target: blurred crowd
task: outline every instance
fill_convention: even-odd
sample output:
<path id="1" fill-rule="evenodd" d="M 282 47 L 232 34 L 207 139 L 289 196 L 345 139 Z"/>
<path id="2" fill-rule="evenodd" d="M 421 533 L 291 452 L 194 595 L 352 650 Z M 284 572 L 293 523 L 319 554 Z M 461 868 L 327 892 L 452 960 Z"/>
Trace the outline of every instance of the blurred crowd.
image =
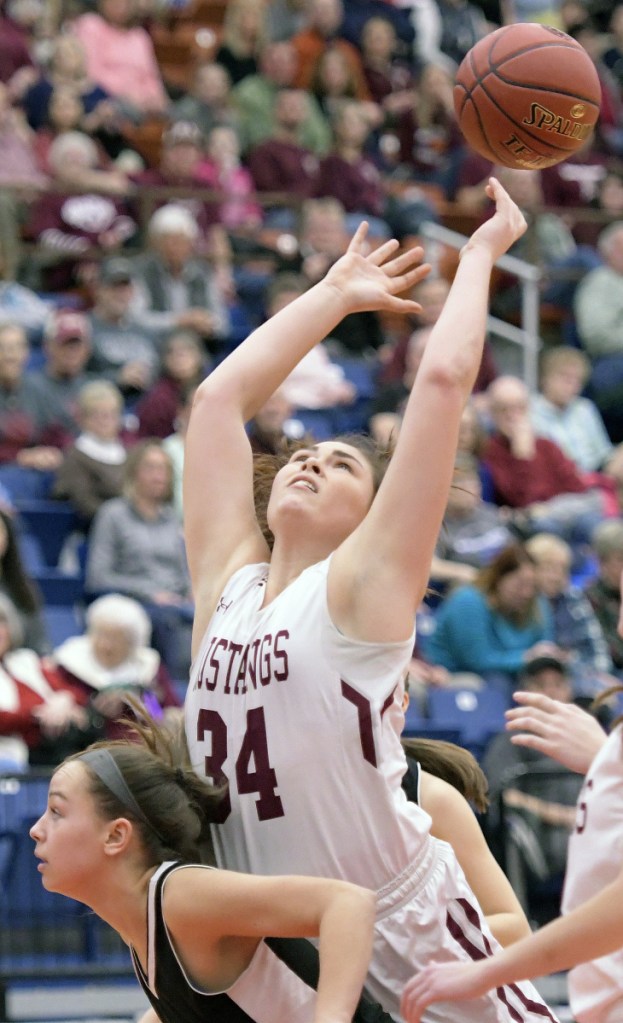
<path id="1" fill-rule="evenodd" d="M 0 765 L 50 764 L 99 735 L 113 733 L 127 692 L 143 697 L 154 713 L 175 718 L 183 695 L 193 609 L 181 530 L 184 433 L 197 383 L 259 324 L 321 278 L 343 252 L 355 227 L 366 218 L 371 246 L 393 236 L 406 246 L 419 240 L 427 222 L 464 230 L 490 214 L 484 183 L 494 171 L 527 216 L 528 229 L 511 254 L 540 268 L 540 340 L 539 388 L 532 390 L 506 348 L 492 334 L 461 429 L 454 481 L 432 568 L 430 592 L 421 610 L 411 673 L 412 700 L 425 717 L 432 690 L 463 687 L 498 693 L 509 707 L 515 686 L 543 674 L 568 699 L 585 706 L 623 676 L 623 642 L 617 634 L 623 541 L 623 3 L 573 0 L 2 0 L 0 15 Z M 536 20 L 563 28 L 587 50 L 599 73 L 604 101 L 595 134 L 565 163 L 541 172 L 495 168 L 465 145 L 453 109 L 454 72 L 472 45 L 500 25 Z M 348 317 L 299 366 L 248 427 L 255 453 L 273 455 L 300 438 L 363 430 L 391 450 L 418 366 L 448 291 L 458 254 L 436 246 L 433 273 L 414 290 L 423 312 L 407 321 L 365 312 Z M 51 629 L 38 542 L 24 511 L 34 503 L 71 510 L 73 518 L 53 570 L 79 581 L 78 625 L 65 636 Z M 492 311 L 510 325 L 521 326 L 522 300 L 516 278 L 498 271 L 491 292 Z"/>

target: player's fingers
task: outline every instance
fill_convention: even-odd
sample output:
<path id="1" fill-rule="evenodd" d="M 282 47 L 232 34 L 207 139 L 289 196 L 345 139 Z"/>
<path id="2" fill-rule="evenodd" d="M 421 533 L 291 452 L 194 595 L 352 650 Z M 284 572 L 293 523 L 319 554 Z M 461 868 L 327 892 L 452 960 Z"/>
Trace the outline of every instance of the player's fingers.
<path id="1" fill-rule="evenodd" d="M 384 272 L 389 276 L 395 276 L 404 272 L 417 263 L 418 267 L 430 265 L 421 263 L 424 253 L 422 246 L 416 246 L 401 253 L 395 258 L 383 265 Z"/>
<path id="2" fill-rule="evenodd" d="M 561 705 L 559 701 L 555 701 L 544 694 L 522 691 L 515 691 L 512 698 L 518 703 L 524 706 L 530 706 L 550 713 L 560 708 Z"/>
<path id="3" fill-rule="evenodd" d="M 397 239 L 391 238 L 373 250 L 367 257 L 369 262 L 375 265 L 380 266 L 392 255 L 395 253 L 400 244 Z M 382 268 L 387 272 L 387 267 Z"/>
<path id="4" fill-rule="evenodd" d="M 348 252 L 361 252 L 365 240 L 367 236 L 368 228 L 368 222 L 364 220 L 359 225 L 355 233 L 351 239 L 347 249 Z"/>
<path id="5" fill-rule="evenodd" d="M 390 283 L 389 287 L 392 295 L 396 296 L 411 288 L 416 284 L 427 276 L 432 269 L 429 263 L 416 267 L 404 274 L 390 278 Z"/>

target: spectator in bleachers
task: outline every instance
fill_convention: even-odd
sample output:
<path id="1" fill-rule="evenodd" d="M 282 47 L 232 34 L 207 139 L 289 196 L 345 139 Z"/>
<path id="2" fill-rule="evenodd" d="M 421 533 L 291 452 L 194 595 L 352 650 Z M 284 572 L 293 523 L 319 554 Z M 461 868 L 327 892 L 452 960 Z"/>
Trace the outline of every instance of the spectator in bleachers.
<path id="1" fill-rule="evenodd" d="M 441 665 L 451 672 L 472 672 L 480 676 L 491 686 L 501 691 L 509 700 L 521 668 L 534 657 L 545 653 L 560 656 L 554 641 L 552 616 L 546 600 L 538 594 L 534 562 L 522 544 L 512 544 L 501 551 L 478 575 L 476 582 L 458 587 L 442 603 L 435 613 L 436 623 L 434 631 L 423 643 L 423 653 L 430 662 Z"/>
<path id="2" fill-rule="evenodd" d="M 263 219 L 263 210 L 256 200 L 254 180 L 250 171 L 241 161 L 238 134 L 232 125 L 215 125 L 208 134 L 206 144 L 206 157 L 201 166 L 200 174 L 202 183 L 220 193 L 218 204 L 218 220 L 230 236 L 239 235 L 252 235 L 261 226 Z M 276 184 L 272 187 L 277 190 Z"/>
<path id="3" fill-rule="evenodd" d="M 372 101 L 365 79 L 360 75 L 356 74 L 343 51 L 333 42 L 325 49 L 316 62 L 309 86 L 310 91 L 316 99 L 324 115 L 330 120 L 333 111 L 340 100 L 356 100 L 366 103 L 366 109 L 369 116 L 371 125 L 375 126 L 382 121 L 382 112 L 380 106 Z"/>
<path id="4" fill-rule="evenodd" d="M 23 636 L 23 642 L 26 647 L 42 655 L 48 651 L 49 645 L 46 626 L 42 613 L 42 598 L 38 588 L 28 573 L 20 550 L 19 527 L 14 516 L 0 507 L 0 595 L 10 601 L 18 617 Z"/>
<path id="5" fill-rule="evenodd" d="M 617 79 L 603 60 L 604 40 L 596 19 L 589 15 L 578 23 L 567 28 L 567 32 L 584 48 L 595 66 L 599 79 L 601 90 L 599 117 L 593 135 L 592 147 L 607 156 L 619 158 L 623 157 L 623 97 Z"/>
<path id="6" fill-rule="evenodd" d="M 307 25 L 291 39 L 297 55 L 297 71 L 295 83 L 299 88 L 310 89 L 315 74 L 317 63 L 328 48 L 334 48 L 342 53 L 354 77 L 356 91 L 358 96 L 368 95 L 362 65 L 361 54 L 355 46 L 342 37 L 340 31 L 344 15 L 344 6 L 342 0 L 310 0 Z"/>
<path id="7" fill-rule="evenodd" d="M 299 256 L 297 268 L 309 286 L 316 284 L 326 273 L 332 264 L 345 252 L 349 238 L 344 207 L 338 200 L 328 197 L 306 200 L 302 206 L 299 236 Z M 367 311 L 349 314 L 331 331 L 331 345 L 341 355 L 369 360 L 375 360 L 375 354 L 386 341 L 378 312 Z"/>
<path id="8" fill-rule="evenodd" d="M 370 157 L 366 153 L 365 146 L 373 126 L 370 119 L 367 105 L 355 100 L 341 100 L 333 107 L 330 119 L 333 135 L 333 145 L 328 154 L 321 159 L 316 190 L 316 196 L 336 198 L 347 212 L 347 231 L 354 230 L 362 219 L 369 220 L 371 236 L 384 239 L 390 235 L 390 227 L 385 218 L 387 214 L 387 199 L 379 170 Z M 410 233 L 405 219 L 400 226 L 399 236 Z"/>
<path id="9" fill-rule="evenodd" d="M 413 64 L 398 55 L 398 37 L 394 26 L 388 18 L 381 16 L 368 18 L 362 29 L 360 43 L 363 71 L 371 99 L 382 107 L 385 117 L 394 117 L 412 106 L 412 89 L 414 85 L 414 77 Z"/>
<path id="10" fill-rule="evenodd" d="M 134 23 L 131 0 L 97 0 L 97 11 L 82 14 L 73 22 L 72 31 L 84 45 L 88 76 L 116 99 L 124 114 L 133 120 L 140 120 L 149 115 L 166 113 L 169 103 L 149 34 L 143 27 Z"/>
<path id="11" fill-rule="evenodd" d="M 308 0 L 268 0 L 265 6 L 265 27 L 267 39 L 271 41 L 280 41 L 289 40 L 297 33 L 303 30 L 309 20 L 308 5 Z"/>
<path id="12" fill-rule="evenodd" d="M 61 34 L 54 39 L 49 62 L 46 68 L 39 71 L 39 76 L 23 97 L 22 104 L 31 127 L 36 131 L 47 123 L 49 104 L 54 90 L 60 86 L 69 87 L 81 101 L 83 106 L 82 127 L 87 133 L 96 134 L 102 131 L 113 130 L 120 118 L 107 91 L 88 77 L 86 69 L 86 55 L 80 40 L 72 34 Z"/>
<path id="13" fill-rule="evenodd" d="M 619 519 L 602 523 L 595 531 L 593 535 L 592 549 L 597 561 L 597 574 L 585 587 L 585 591 L 603 631 L 616 673 L 619 677 L 623 677 L 623 639 L 617 630 L 621 611 L 621 597 L 620 582 L 623 571 L 623 522 Z"/>
<path id="14" fill-rule="evenodd" d="M 27 28 L 23 23 L 24 4 L 18 0 L 7 0 L 0 12 L 0 82 L 9 84 L 17 72 L 28 69 L 35 75 L 33 58 L 30 51 L 31 37 Z"/>
<path id="15" fill-rule="evenodd" d="M 62 459 L 62 448 L 69 439 L 58 420 L 56 406 L 51 406 L 48 398 L 38 382 L 26 372 L 29 350 L 25 332 L 18 325 L 6 324 L 0 328 L 0 466 L 0 476 L 6 486 L 9 475 L 11 480 L 9 488 L 14 497 L 24 496 L 22 492 L 13 491 L 15 487 L 46 486 L 50 476 L 58 467 Z M 3 473 L 4 468 L 10 469 L 9 474 Z"/>
<path id="16" fill-rule="evenodd" d="M 160 441 L 148 440 L 135 445 L 127 457 L 123 495 L 103 504 L 95 517 L 90 533 L 86 575 L 86 589 L 91 595 L 119 592 L 138 600 L 146 610 L 152 622 L 152 641 L 173 678 L 185 678 L 190 664 L 190 636 L 193 608 L 183 539 L 178 518 L 172 505 L 173 483 L 172 464 Z"/>
<path id="17" fill-rule="evenodd" d="M 99 166 L 99 152 L 93 140 L 79 132 L 65 132 L 55 138 L 48 153 L 49 166 L 58 191 L 43 195 L 34 205 L 25 235 L 39 246 L 37 261 L 40 267 L 44 290 L 66 291 L 77 287 L 94 261 L 94 250 L 103 249 L 110 253 L 120 250 L 137 229 L 137 224 L 131 216 L 125 197 L 129 187 L 127 176 L 115 169 L 105 170 Z"/>
<path id="18" fill-rule="evenodd" d="M 294 408 L 280 387 L 262 406 L 248 425 L 247 432 L 253 453 L 257 455 L 276 455 L 284 450 L 290 440 L 295 439 L 300 440 L 303 433 L 302 424 L 294 418 Z"/>
<path id="19" fill-rule="evenodd" d="M 134 713 L 127 701 L 128 695 L 140 701 L 152 717 L 163 718 L 165 723 L 172 723 L 180 713 L 179 701 L 168 672 L 158 652 L 150 646 L 151 624 L 147 614 L 139 602 L 121 594 L 112 593 L 99 598 L 89 605 L 86 612 L 86 632 L 82 635 L 70 637 L 57 647 L 46 662 L 46 677 L 73 692 L 77 704 L 85 709 L 93 728 L 98 730 L 98 738 L 115 739 L 129 735 L 129 727 L 116 720 L 122 717 L 132 720 Z"/>
<path id="20" fill-rule="evenodd" d="M 319 163 L 317 156 L 308 148 L 299 143 L 299 134 L 308 114 L 308 96 L 301 90 L 286 88 L 276 94 L 274 108 L 274 128 L 269 136 L 251 148 L 247 156 L 247 163 L 256 188 L 260 192 L 284 192 L 291 196 L 293 202 L 307 198 L 314 194 L 317 178 Z M 282 222 L 284 211 L 283 206 L 266 210 L 268 224 Z M 293 227 L 295 212 L 287 209 L 288 216 L 286 223 Z"/>
<path id="21" fill-rule="evenodd" d="M 95 374 L 106 377 L 116 383 L 127 401 L 134 399 L 149 387 L 155 377 L 159 360 L 156 334 L 145 327 L 132 310 L 134 269 L 130 261 L 121 256 L 106 261 L 102 266 L 95 292 L 95 305 L 88 315 L 91 329 L 92 353 L 87 368 Z"/>
<path id="22" fill-rule="evenodd" d="M 46 119 L 34 134 L 36 155 L 41 172 L 47 175 L 54 175 L 49 163 L 49 152 L 54 139 L 66 132 L 82 130 L 81 125 L 84 113 L 84 107 L 81 99 L 70 85 L 57 85 L 51 92 L 48 104 Z"/>
<path id="23" fill-rule="evenodd" d="M 599 411 L 593 401 L 582 394 L 591 372 L 590 359 L 579 349 L 560 345 L 545 351 L 540 367 L 540 391 L 532 396 L 530 413 L 535 432 L 557 444 L 567 457 L 574 461 L 579 470 L 586 473 L 601 472 L 613 478 L 620 494 L 623 487 L 623 445 L 615 446 L 610 439 Z"/>
<path id="24" fill-rule="evenodd" d="M 293 408 L 318 409 L 326 409 L 341 405 L 351 405 L 357 396 L 354 385 L 347 379 L 341 366 L 331 360 L 325 346 L 321 343 L 306 354 L 283 382 L 280 391 Z M 275 315 L 307 290 L 304 279 L 291 274 L 283 274 L 275 277 L 269 286 L 267 294 L 267 313 L 270 318 Z"/>
<path id="25" fill-rule="evenodd" d="M 618 684 L 613 674 L 613 665 L 602 629 L 588 599 L 579 586 L 572 584 L 570 575 L 573 557 L 573 553 L 569 545 L 555 535 L 540 532 L 526 542 L 526 548 L 535 562 L 538 588 L 550 604 L 554 626 L 554 639 L 560 649 L 572 683 L 574 695 L 588 704 L 607 687 Z"/>
<path id="26" fill-rule="evenodd" d="M 173 475 L 173 502 L 179 521 L 183 523 L 183 479 L 185 436 L 197 387 L 192 384 L 182 390 L 178 399 L 174 426 L 171 432 L 163 441 L 163 448 L 169 456 L 171 460 Z"/>
<path id="27" fill-rule="evenodd" d="M 195 69 L 189 91 L 172 106 L 172 118 L 174 122 L 190 122 L 197 126 L 203 137 L 207 137 L 210 130 L 217 125 L 237 126 L 237 114 L 231 99 L 231 81 L 227 71 L 222 65 L 212 60 L 199 63 Z"/>
<path id="28" fill-rule="evenodd" d="M 431 567 L 431 578 L 435 583 L 452 584 L 475 581 L 479 570 L 491 562 L 502 550 L 513 542 L 514 538 L 499 507 L 482 499 L 482 485 L 476 460 L 468 455 L 460 454 L 456 458 L 453 484 L 450 489 L 446 508 Z"/>
<path id="29" fill-rule="evenodd" d="M 403 374 L 399 379 L 390 381 L 379 387 L 370 404 L 369 430 L 376 442 L 382 446 L 388 446 L 395 442 L 400 426 L 404 407 L 408 398 L 433 326 L 419 328 L 411 334 L 406 349 Z"/>
<path id="30" fill-rule="evenodd" d="M 265 27 L 265 0 L 229 0 L 226 6 L 222 30 L 221 42 L 215 54 L 215 59 L 227 72 L 234 86 L 248 76 L 256 74 L 258 69 L 258 58 L 266 38 Z"/>
<path id="31" fill-rule="evenodd" d="M 509 777 L 514 767 L 558 767 L 555 761 L 536 750 L 514 744 L 510 733 L 502 731 L 492 740 L 483 757 L 482 766 L 488 780 L 489 807 L 485 821 L 486 834 L 496 856 L 502 863 L 505 837 L 500 831 L 500 815 L 499 800 L 504 789 L 504 800 L 507 806 L 522 808 L 543 823 L 539 831 L 549 872 L 561 880 L 565 870 L 568 838 L 575 821 L 576 811 L 575 802 L 583 782 L 582 776 L 569 770 L 568 776 L 561 778 L 564 769 L 542 785 L 541 797 L 520 791 L 519 787 L 513 787 Z M 563 703 L 571 703 L 573 696 L 572 686 L 564 661 L 552 656 L 538 656 L 528 661 L 520 673 L 519 686 L 527 692 L 539 694 Z"/>
<path id="32" fill-rule="evenodd" d="M 232 96 L 240 117 L 239 127 L 243 154 L 273 133 L 275 120 L 274 111 L 277 94 L 281 89 L 295 87 L 297 68 L 297 54 L 291 42 L 267 43 L 262 50 L 258 74 L 247 76 L 232 89 Z M 330 129 L 315 100 L 309 96 L 308 115 L 299 130 L 298 142 L 318 155 L 327 151 L 330 145 Z"/>
<path id="33" fill-rule="evenodd" d="M 199 172 L 203 157 L 204 137 L 198 125 L 190 121 L 175 121 L 163 132 L 159 167 L 149 167 L 134 175 L 134 180 L 138 187 L 149 186 L 181 187 L 185 189 L 196 187 L 199 183 Z M 216 214 L 213 206 L 199 199 L 185 198 L 184 202 L 194 215 L 198 225 L 204 235 L 208 233 L 215 221 Z M 156 200 L 156 208 L 172 201 L 170 197 Z"/>
<path id="34" fill-rule="evenodd" d="M 0 758 L 22 768 L 29 764 L 38 766 L 58 763 L 67 754 L 83 747 L 96 737 L 90 729 L 87 715 L 76 702 L 70 688 L 47 678 L 41 658 L 35 651 L 23 646 L 23 635 L 20 621 L 11 600 L 0 594 Z"/>
<path id="35" fill-rule="evenodd" d="M 574 298 L 574 310 L 577 329 L 582 346 L 592 361 L 593 369 L 590 382 L 590 392 L 605 420 L 611 439 L 616 442 L 623 439 L 623 419 L 620 410 L 623 405 L 623 331 L 621 325 L 623 321 L 623 220 L 618 220 L 604 228 L 599 235 L 598 248 L 604 264 L 589 272 L 579 284 Z"/>
<path id="36" fill-rule="evenodd" d="M 604 63 L 609 69 L 618 82 L 623 96 L 623 2 L 614 2 L 610 13 L 608 46 L 602 54 Z"/>
<path id="37" fill-rule="evenodd" d="M 542 172 L 499 167 L 499 178 L 522 211 L 529 225 L 522 239 L 513 246 L 511 255 L 540 267 L 544 275 L 540 293 L 540 302 L 557 308 L 562 316 L 572 309 L 574 294 L 582 278 L 601 264 L 601 258 L 591 246 L 578 245 L 563 215 L 544 209 L 545 201 Z M 515 279 L 505 278 L 496 287 L 493 303 L 493 310 L 503 318 L 518 312 L 521 306 L 520 288 Z"/>
<path id="38" fill-rule="evenodd" d="M 394 194 L 389 181 L 384 180 L 373 160 L 367 155 L 366 144 L 372 130 L 368 104 L 343 99 L 334 109 L 331 119 L 334 141 L 332 149 L 320 162 L 319 178 L 316 192 L 317 196 L 330 196 L 338 199 L 346 209 L 352 229 L 365 217 L 370 223 L 370 237 L 385 238 L 390 232 L 400 239 L 417 234 L 424 222 L 437 220 L 438 216 L 433 205 L 421 190 L 416 187 L 401 194 Z"/>
<path id="39" fill-rule="evenodd" d="M 68 310 L 57 310 L 50 315 L 45 329 L 43 345 L 45 360 L 41 369 L 30 373 L 31 377 L 38 382 L 51 407 L 56 407 L 58 420 L 68 435 L 76 437 L 78 431 L 77 408 L 78 396 L 83 386 L 94 377 L 85 370 L 91 354 L 91 332 L 88 318 L 84 313 Z"/>
<path id="40" fill-rule="evenodd" d="M 79 392 L 77 403 L 76 418 L 81 430 L 73 445 L 65 450 L 63 461 L 58 468 L 51 495 L 56 499 L 69 501 L 79 518 L 79 528 L 87 534 L 96 513 L 104 502 L 121 495 L 127 451 L 121 435 L 123 404 L 122 395 L 112 382 L 100 378 L 85 384 Z"/>
<path id="41" fill-rule="evenodd" d="M 186 329 L 179 329 L 172 332 L 164 343 L 160 373 L 152 386 L 141 398 L 136 406 L 135 411 L 138 421 L 138 436 L 142 438 L 154 437 L 164 439 L 174 432 L 175 424 L 181 397 L 192 386 L 196 386 L 209 373 L 210 363 L 206 358 L 204 346 L 196 333 Z"/>
<path id="42" fill-rule="evenodd" d="M 147 329 L 161 334 L 175 328 L 184 327 L 196 330 L 210 349 L 215 350 L 229 337 L 230 326 L 227 306 L 219 281 L 210 264 L 199 255 L 199 229 L 190 211 L 182 204 L 170 203 L 157 209 L 150 219 L 148 226 L 149 247 L 138 259 L 134 267 L 132 307 L 135 316 Z"/>
<path id="43" fill-rule="evenodd" d="M 394 130 L 399 144 L 399 173 L 409 181 L 420 182 L 438 186 L 444 199 L 454 200 L 460 167 L 465 149 L 463 137 L 458 126 L 453 101 L 454 67 L 441 57 L 437 60 L 426 63 L 420 72 L 418 81 L 411 93 L 412 103 L 399 116 Z"/>
<path id="44" fill-rule="evenodd" d="M 577 549 L 590 543 L 594 528 L 613 512 L 611 489 L 601 488 L 592 478 L 583 476 L 572 461 L 551 441 L 537 435 L 530 421 L 528 389 L 521 379 L 510 376 L 503 376 L 496 379 L 488 389 L 492 431 L 484 447 L 483 458 L 490 470 L 497 503 L 519 511 L 513 517 L 513 522 L 526 536 L 538 532 L 551 532 L 561 536 Z"/>
<path id="45" fill-rule="evenodd" d="M 488 33 L 489 28 L 480 5 L 466 0 L 436 0 L 439 19 L 436 25 L 433 37 L 429 42 L 429 47 L 448 58 L 458 67 L 470 48 Z M 430 59 L 435 59 L 435 55 L 431 52 Z"/>
<path id="46" fill-rule="evenodd" d="M 25 121 L 21 111 L 11 104 L 8 88 L 0 82 L 0 146 L 3 156 L 0 166 L 0 263 L 3 275 L 14 280 L 19 271 L 21 254 L 21 235 L 23 226 L 27 219 L 29 205 L 47 180 L 39 165 L 35 148 L 35 136 Z"/>

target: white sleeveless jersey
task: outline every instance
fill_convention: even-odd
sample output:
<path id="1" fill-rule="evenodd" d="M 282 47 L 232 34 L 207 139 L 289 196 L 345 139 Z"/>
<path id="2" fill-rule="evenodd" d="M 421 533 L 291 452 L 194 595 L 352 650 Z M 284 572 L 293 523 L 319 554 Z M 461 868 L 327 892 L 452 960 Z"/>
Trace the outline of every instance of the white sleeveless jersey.
<path id="1" fill-rule="evenodd" d="M 342 636 L 330 620 L 326 596 L 329 559 L 308 568 L 269 605 L 262 609 L 268 565 L 248 565 L 233 575 L 223 592 L 192 667 L 185 708 L 186 732 L 193 766 L 200 775 L 229 781 L 227 819 L 214 829 L 218 861 L 226 868 L 262 874 L 298 874 L 343 878 L 378 891 L 398 877 L 418 857 L 430 826 L 430 816 L 406 799 L 400 784 L 407 765 L 400 741 L 404 719 L 401 707 L 403 692 L 402 678 L 412 652 L 413 640 L 390 644 L 358 642 Z"/>
<path id="2" fill-rule="evenodd" d="M 618 876 L 623 865 L 623 727 L 618 725 L 592 763 L 579 797 L 575 830 L 569 841 L 567 868 L 562 905 L 563 914 L 569 912 L 584 903 Z M 578 966 L 571 971 L 569 978 L 570 1003 L 576 1019 L 581 1023 L 600 1023 L 623 1020 L 623 949 Z"/>

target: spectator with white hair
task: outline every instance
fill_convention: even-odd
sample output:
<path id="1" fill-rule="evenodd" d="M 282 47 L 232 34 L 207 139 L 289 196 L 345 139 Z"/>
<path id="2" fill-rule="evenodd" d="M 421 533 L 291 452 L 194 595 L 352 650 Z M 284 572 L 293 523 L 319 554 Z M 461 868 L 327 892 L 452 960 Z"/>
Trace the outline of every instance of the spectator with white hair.
<path id="1" fill-rule="evenodd" d="M 84 634 L 68 638 L 55 649 L 46 668 L 46 675 L 52 681 L 72 691 L 77 704 L 85 708 L 92 726 L 102 738 L 119 738 L 127 733 L 127 727 L 116 719 L 134 716 L 126 698 L 132 696 L 142 701 L 153 716 L 173 720 L 180 703 L 168 673 L 158 653 L 150 646 L 152 629 L 149 617 L 139 602 L 120 593 L 110 593 L 95 600 L 88 608 L 86 614 L 86 630 Z"/>
<path id="2" fill-rule="evenodd" d="M 103 249 L 110 253 L 120 250 L 137 230 L 136 222 L 130 215 L 125 199 L 129 188 L 128 178 L 118 170 L 104 170 L 99 167 L 99 151 L 92 139 L 80 132 L 70 131 L 59 134 L 51 144 L 48 155 L 48 165 L 58 190 L 43 194 L 34 204 L 24 235 L 40 247 L 39 259 L 42 265 L 42 283 L 44 290 L 65 291 L 79 283 L 78 269 L 94 259 L 94 250 Z"/>
<path id="3" fill-rule="evenodd" d="M 229 317 L 224 297 L 212 268 L 198 253 L 199 229 L 191 212 L 182 203 L 170 203 L 159 208 L 151 217 L 148 227 L 149 250 L 137 261 L 133 310 L 145 326 L 156 331 L 169 331 L 174 328 L 185 327 L 196 330 L 207 343 L 216 346 L 229 336 Z"/>

